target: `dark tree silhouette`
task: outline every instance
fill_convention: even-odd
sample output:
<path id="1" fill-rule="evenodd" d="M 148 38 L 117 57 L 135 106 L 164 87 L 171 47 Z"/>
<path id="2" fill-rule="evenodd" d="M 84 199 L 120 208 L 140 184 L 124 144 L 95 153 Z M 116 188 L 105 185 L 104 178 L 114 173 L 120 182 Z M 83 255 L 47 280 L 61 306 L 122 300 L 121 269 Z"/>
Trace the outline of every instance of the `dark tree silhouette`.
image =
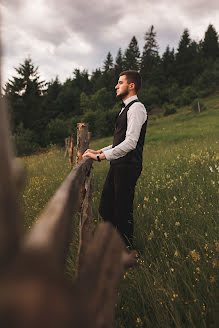
<path id="1" fill-rule="evenodd" d="M 125 52 L 123 60 L 124 70 L 139 70 L 139 65 L 140 53 L 137 40 L 135 36 L 133 36 L 130 42 L 128 47 L 125 51 Z"/>

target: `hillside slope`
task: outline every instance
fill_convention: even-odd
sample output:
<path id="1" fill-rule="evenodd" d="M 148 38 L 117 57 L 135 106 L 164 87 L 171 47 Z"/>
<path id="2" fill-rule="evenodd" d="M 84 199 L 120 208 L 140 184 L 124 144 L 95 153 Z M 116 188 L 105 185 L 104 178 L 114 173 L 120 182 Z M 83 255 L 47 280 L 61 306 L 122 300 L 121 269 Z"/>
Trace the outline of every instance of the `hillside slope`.
<path id="1" fill-rule="evenodd" d="M 116 307 L 116 327 L 166 327 L 215 327 L 216 293 L 218 261 L 217 257 L 219 249 L 218 233 L 217 190 L 217 177 L 219 170 L 218 156 L 219 118 L 218 114 L 219 106 L 219 93 L 202 100 L 208 109 L 197 115 L 188 108 L 181 108 L 176 114 L 166 117 L 152 116 L 149 121 L 145 143 L 143 170 L 136 188 L 134 218 L 135 216 L 135 235 L 134 239 L 135 247 L 140 253 L 140 258 L 136 267 L 124 273 L 123 279 L 119 292 Z M 64 150 L 53 148 L 46 154 L 36 155 L 22 158 L 28 172 L 28 181 L 23 194 L 25 218 L 25 226 L 29 227 L 69 171 L 68 163 L 64 158 Z M 94 162 L 94 176 L 93 215 L 97 223 L 101 221 L 98 210 L 101 189 L 109 166 L 107 161 L 99 163 Z M 74 234 L 66 268 L 67 274 L 73 276 L 75 269 L 75 259 L 78 236 Z M 112 143 L 112 137 L 91 141 L 91 148 L 97 149 Z"/>

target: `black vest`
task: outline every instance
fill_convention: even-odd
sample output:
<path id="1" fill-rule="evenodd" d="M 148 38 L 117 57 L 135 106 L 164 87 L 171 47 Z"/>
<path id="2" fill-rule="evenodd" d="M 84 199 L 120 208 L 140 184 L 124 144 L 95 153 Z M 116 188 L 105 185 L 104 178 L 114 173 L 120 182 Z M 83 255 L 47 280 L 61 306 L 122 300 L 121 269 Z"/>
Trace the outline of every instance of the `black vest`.
<path id="1" fill-rule="evenodd" d="M 142 155 L 145 137 L 146 132 L 147 120 L 146 120 L 144 124 L 142 126 L 139 138 L 135 149 L 131 151 L 124 156 L 117 159 L 111 161 L 111 165 L 119 165 L 123 166 L 125 165 L 129 165 L 137 167 L 142 167 Z M 130 107 L 133 103 L 138 102 L 137 98 L 136 100 L 131 101 L 124 109 L 122 113 L 116 117 L 114 135 L 113 144 L 113 148 L 125 140 L 127 128 L 127 113 Z"/>

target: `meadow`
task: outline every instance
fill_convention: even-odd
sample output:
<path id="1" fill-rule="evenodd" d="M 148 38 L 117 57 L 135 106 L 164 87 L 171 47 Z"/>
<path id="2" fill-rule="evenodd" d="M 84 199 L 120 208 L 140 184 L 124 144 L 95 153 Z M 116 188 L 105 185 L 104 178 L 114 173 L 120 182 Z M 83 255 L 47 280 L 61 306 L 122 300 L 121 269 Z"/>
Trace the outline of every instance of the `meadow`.
<path id="1" fill-rule="evenodd" d="M 199 114 L 192 112 L 189 107 L 181 109 L 178 113 L 167 117 L 155 116 L 150 118 L 145 142 L 143 170 L 136 187 L 134 206 L 135 228 L 134 244 L 140 255 L 136 266 L 124 273 L 118 293 L 118 298 L 115 306 L 116 312 L 116 327 L 124 328 L 143 327 L 216 327 L 218 301 L 217 286 L 219 241 L 218 232 L 218 186 L 219 158 L 218 151 L 219 139 L 218 126 L 219 94 L 217 93 L 210 97 L 202 100 L 208 109 Z M 64 158 L 64 149 L 53 147 L 46 153 L 21 158 L 27 170 L 27 182 L 23 194 L 23 209 L 25 217 L 24 226 L 26 230 L 30 229 L 35 220 L 57 188 L 69 172 L 68 160 Z M 93 214 L 96 224 L 101 221 L 98 210 L 101 189 L 109 166 L 109 162 L 95 162 L 93 166 L 94 182 L 93 205 Z M 69 276 L 74 277 L 78 237 L 75 232 L 71 245 L 66 267 L 66 272 Z M 92 141 L 91 148 L 97 149 L 112 143 L 112 137 Z"/>

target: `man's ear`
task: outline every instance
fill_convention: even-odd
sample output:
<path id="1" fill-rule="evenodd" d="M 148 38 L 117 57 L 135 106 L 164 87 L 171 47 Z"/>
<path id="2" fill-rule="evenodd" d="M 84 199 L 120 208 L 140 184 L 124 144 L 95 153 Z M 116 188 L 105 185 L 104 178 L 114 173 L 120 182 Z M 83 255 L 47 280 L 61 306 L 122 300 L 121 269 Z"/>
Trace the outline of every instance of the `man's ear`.
<path id="1" fill-rule="evenodd" d="M 134 83 L 130 83 L 129 85 L 130 89 L 133 89 L 131 90 L 135 89 L 135 84 Z"/>

